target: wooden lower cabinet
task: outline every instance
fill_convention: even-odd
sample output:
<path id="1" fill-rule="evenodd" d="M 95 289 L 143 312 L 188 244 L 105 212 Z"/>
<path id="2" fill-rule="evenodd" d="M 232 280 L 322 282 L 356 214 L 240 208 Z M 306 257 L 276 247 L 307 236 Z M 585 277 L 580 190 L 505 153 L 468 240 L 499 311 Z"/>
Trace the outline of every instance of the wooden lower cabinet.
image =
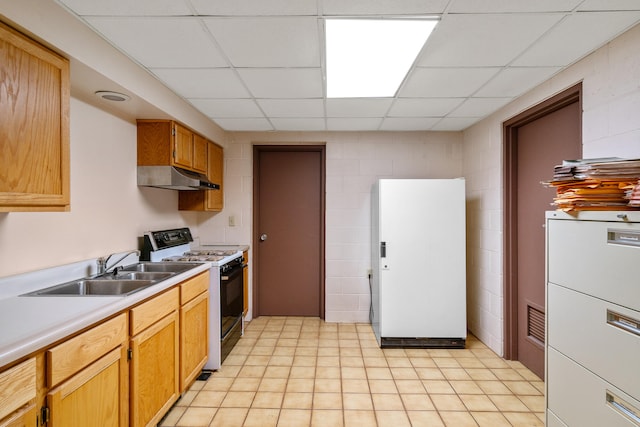
<path id="1" fill-rule="evenodd" d="M 200 275 L 181 284 L 180 332 L 180 390 L 185 391 L 199 375 L 208 358 L 208 342 L 209 280 L 209 273 Z"/>
<path id="2" fill-rule="evenodd" d="M 48 427 L 81 426 L 124 427 L 129 424 L 126 416 L 128 404 L 126 397 L 121 394 L 126 387 L 126 372 L 127 368 L 126 353 L 126 347 L 121 345 L 49 392 L 47 397 L 50 414 Z"/>
<path id="3" fill-rule="evenodd" d="M 0 427 L 33 427 L 38 426 L 37 409 L 36 404 L 32 404 L 24 408 L 19 411 L 17 411 L 0 422 Z"/>
<path id="4" fill-rule="evenodd" d="M 60 427 L 76 425 L 91 426 L 124 427 L 128 425 L 128 406 L 127 315 L 123 313 L 92 328 L 46 351 L 47 383 L 49 390 L 47 394 L 47 404 L 49 416 L 48 427 Z"/>
<path id="5" fill-rule="evenodd" d="M 9 427 L 36 426 L 37 414 L 35 401 L 37 392 L 37 382 L 36 359 L 33 357 L 19 364 L 0 373 L 0 427 Z"/>
<path id="6" fill-rule="evenodd" d="M 179 317 L 178 313 L 179 303 L 179 296 L 178 289 L 174 288 L 130 310 L 132 336 L 131 340 L 130 383 L 131 410 L 130 425 L 134 427 L 143 426 L 155 426 L 177 400 L 179 396 Z"/>

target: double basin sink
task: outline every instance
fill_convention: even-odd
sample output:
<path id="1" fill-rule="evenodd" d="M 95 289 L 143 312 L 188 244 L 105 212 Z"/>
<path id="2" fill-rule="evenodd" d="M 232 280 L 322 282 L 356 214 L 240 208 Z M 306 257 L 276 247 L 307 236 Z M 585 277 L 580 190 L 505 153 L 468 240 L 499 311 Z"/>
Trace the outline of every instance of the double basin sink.
<path id="1" fill-rule="evenodd" d="M 74 280 L 25 294 L 23 296 L 126 296 L 193 268 L 200 264 L 177 262 L 143 262 L 116 269 L 118 270 L 93 277 Z"/>

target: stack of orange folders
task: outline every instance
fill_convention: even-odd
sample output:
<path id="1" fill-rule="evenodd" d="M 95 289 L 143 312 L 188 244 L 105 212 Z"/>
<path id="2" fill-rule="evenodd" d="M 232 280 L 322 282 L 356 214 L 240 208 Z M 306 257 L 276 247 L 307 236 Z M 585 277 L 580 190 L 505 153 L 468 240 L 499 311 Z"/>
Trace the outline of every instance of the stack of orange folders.
<path id="1" fill-rule="evenodd" d="M 640 179 L 640 160 L 608 159 L 586 159 L 574 161 L 565 161 L 562 165 L 556 166 L 553 180 L 542 184 L 556 188 L 556 196 L 553 201 L 557 209 L 565 211 L 596 210 L 632 210 L 640 208 L 640 187 L 635 191 Z M 633 193 L 637 193 L 634 200 Z"/>

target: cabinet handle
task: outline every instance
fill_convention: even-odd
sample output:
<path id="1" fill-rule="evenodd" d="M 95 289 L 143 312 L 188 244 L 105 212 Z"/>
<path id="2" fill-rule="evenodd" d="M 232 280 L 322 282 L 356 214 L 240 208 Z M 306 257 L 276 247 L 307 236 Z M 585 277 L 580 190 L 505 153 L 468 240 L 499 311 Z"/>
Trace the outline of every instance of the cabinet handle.
<path id="1" fill-rule="evenodd" d="M 607 323 L 612 326 L 626 331 L 636 335 L 640 337 L 640 321 L 627 316 L 622 315 L 611 310 L 607 309 Z"/>
<path id="2" fill-rule="evenodd" d="M 638 409 L 614 394 L 608 390 L 606 390 L 606 401 L 607 405 L 634 423 L 635 425 L 640 426 L 640 417 Z"/>
<path id="3" fill-rule="evenodd" d="M 607 243 L 628 246 L 640 246 L 640 231 L 631 230 L 625 230 L 607 229 Z"/>

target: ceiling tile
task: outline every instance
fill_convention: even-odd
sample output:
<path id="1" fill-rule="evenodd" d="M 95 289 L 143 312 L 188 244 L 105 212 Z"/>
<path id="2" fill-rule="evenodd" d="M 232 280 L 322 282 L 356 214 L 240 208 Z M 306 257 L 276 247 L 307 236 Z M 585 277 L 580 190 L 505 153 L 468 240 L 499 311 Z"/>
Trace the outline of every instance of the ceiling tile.
<path id="1" fill-rule="evenodd" d="M 191 69 L 175 68 L 163 68 L 161 69 L 150 69 L 154 74 L 170 88 L 185 98 L 246 98 L 250 97 L 248 92 L 234 71 L 228 68 L 195 68 Z"/>
<path id="2" fill-rule="evenodd" d="M 489 67 L 483 68 L 475 67 L 473 68 L 417 68 L 412 72 L 407 81 L 399 91 L 398 96 L 403 97 L 441 97 L 445 98 L 458 97 L 469 97 L 499 71 L 499 68 Z"/>
<path id="3" fill-rule="evenodd" d="M 196 10 L 201 15 L 236 16 L 258 16 L 281 15 L 317 15 L 317 0 L 244 0 L 240 1 L 236 0 L 190 0 Z"/>
<path id="4" fill-rule="evenodd" d="M 343 98 L 330 98 L 326 100 L 326 109 L 328 117 L 383 117 L 391 105 L 394 99 L 388 98 L 364 99 L 360 98 L 349 99 Z"/>
<path id="5" fill-rule="evenodd" d="M 309 17 L 262 17 L 260 18 L 205 18 L 204 21 L 224 52 L 235 67 L 320 67 L 320 46 L 318 36 L 318 19 Z"/>
<path id="6" fill-rule="evenodd" d="M 224 67 L 229 66 L 209 36 L 196 20 L 188 18 L 136 18 L 90 17 L 86 20 L 108 40 L 147 68 L 162 67 L 178 67 L 182 68 L 201 67 Z"/>
<path id="7" fill-rule="evenodd" d="M 327 120 L 327 130 L 332 131 L 374 131 L 378 130 L 383 119 L 381 118 L 332 118 L 330 116 Z"/>
<path id="8" fill-rule="evenodd" d="M 448 15 L 444 17 L 428 40 L 418 61 L 418 66 L 505 66 L 562 18 L 562 14 L 477 14 L 475 15 Z"/>
<path id="9" fill-rule="evenodd" d="M 284 69 L 272 68 L 268 69 L 260 68 L 237 69 L 239 74 L 246 84 L 253 96 L 257 98 L 321 98 L 323 95 L 322 80 L 322 74 L 319 68 Z"/>
<path id="10" fill-rule="evenodd" d="M 475 95 L 481 97 L 513 97 L 518 96 L 541 83 L 552 76 L 561 69 L 558 67 L 510 67 L 503 70 L 478 91 Z"/>
<path id="11" fill-rule="evenodd" d="M 453 0 L 448 12 L 451 13 L 503 13 L 526 12 L 568 12 L 573 10 L 582 0 L 481 0 Z"/>
<path id="12" fill-rule="evenodd" d="M 479 118 L 443 118 L 436 124 L 430 130 L 439 131 L 460 131 L 465 129 L 480 120 Z"/>
<path id="13" fill-rule="evenodd" d="M 443 117 L 463 102 L 463 98 L 399 98 L 394 103 L 389 111 L 389 116 L 396 117 Z"/>
<path id="14" fill-rule="evenodd" d="M 324 103 L 322 99 L 258 99 L 257 101 L 267 116 L 274 117 L 317 117 L 324 117 Z"/>
<path id="15" fill-rule="evenodd" d="M 589 53 L 640 20 L 640 12 L 581 12 L 567 17 L 536 44 L 515 61 L 512 65 L 519 66 L 559 66 L 571 64 L 581 57 Z"/>
<path id="16" fill-rule="evenodd" d="M 325 131 L 325 118 L 272 118 L 271 121 L 276 130 L 281 131 Z"/>
<path id="17" fill-rule="evenodd" d="M 76 13 L 80 15 L 92 15 L 96 16 L 100 15 L 113 16 L 168 16 L 191 15 L 193 14 L 186 0 L 138 0 L 134 1 L 128 0 L 57 0 L 71 9 Z"/>
<path id="18" fill-rule="evenodd" d="M 465 101 L 447 117 L 484 117 L 497 110 L 512 100 L 512 98 L 470 98 Z"/>
<path id="19" fill-rule="evenodd" d="M 215 119 L 220 118 L 241 118 L 246 117 L 257 118 L 265 116 L 254 101 L 249 99 L 190 99 L 189 101 L 206 115 Z"/>
<path id="20" fill-rule="evenodd" d="M 640 10 L 640 2 L 637 0 L 584 0 L 577 9 L 580 11 L 616 11 L 614 10 L 627 11 Z"/>
<path id="21" fill-rule="evenodd" d="M 449 0 L 405 0 L 401 1 L 395 0 L 378 0 L 374 1 L 368 0 L 320 0 L 322 4 L 322 13 L 328 15 L 396 15 L 407 14 L 411 15 L 422 14 L 438 14 L 443 13 Z"/>
<path id="22" fill-rule="evenodd" d="M 382 123 L 380 130 L 391 131 L 409 131 L 428 130 L 437 123 L 441 119 L 431 117 L 401 118 L 385 118 Z"/>
<path id="23" fill-rule="evenodd" d="M 221 118 L 213 120 L 226 131 L 270 131 L 274 130 L 273 127 L 267 119 L 263 118 Z"/>

